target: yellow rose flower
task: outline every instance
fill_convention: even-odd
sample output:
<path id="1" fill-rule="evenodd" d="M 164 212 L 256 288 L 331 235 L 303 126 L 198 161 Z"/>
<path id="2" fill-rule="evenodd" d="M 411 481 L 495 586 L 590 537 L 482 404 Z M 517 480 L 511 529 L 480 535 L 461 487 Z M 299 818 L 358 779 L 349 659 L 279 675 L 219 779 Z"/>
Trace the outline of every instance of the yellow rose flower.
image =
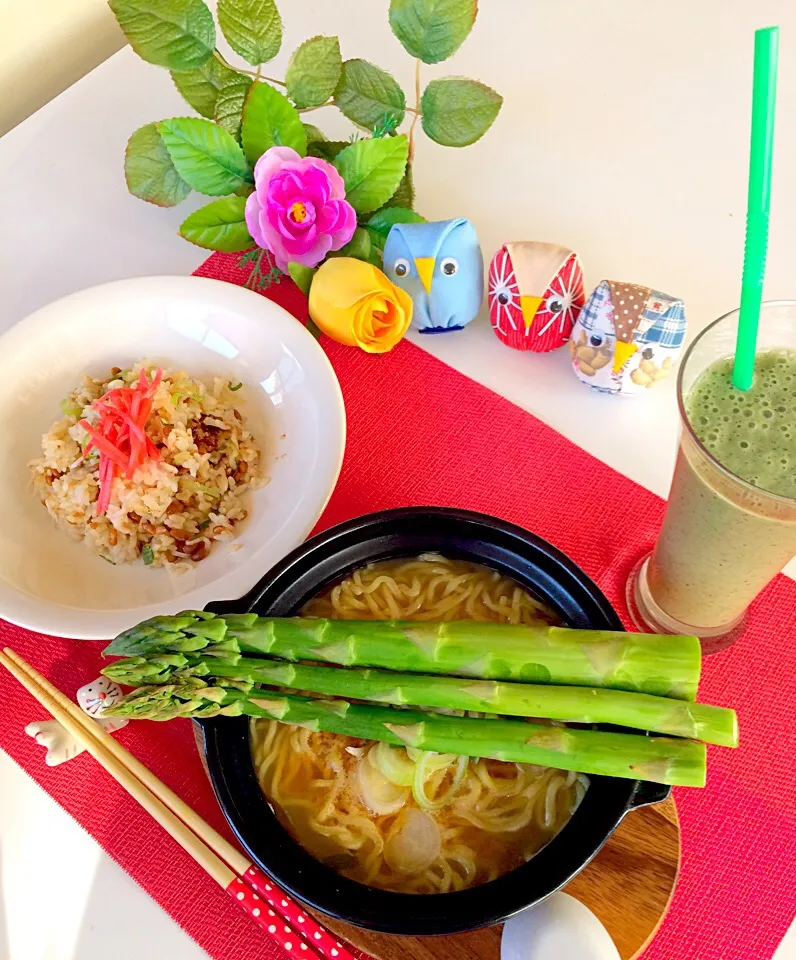
<path id="1" fill-rule="evenodd" d="M 412 318 L 412 300 L 406 292 L 393 284 L 382 271 L 371 264 L 352 258 L 341 257 L 328 259 L 315 273 L 309 293 L 309 314 L 320 330 L 339 343 L 359 347 L 369 353 L 383 353 L 392 349 L 406 334 Z"/>

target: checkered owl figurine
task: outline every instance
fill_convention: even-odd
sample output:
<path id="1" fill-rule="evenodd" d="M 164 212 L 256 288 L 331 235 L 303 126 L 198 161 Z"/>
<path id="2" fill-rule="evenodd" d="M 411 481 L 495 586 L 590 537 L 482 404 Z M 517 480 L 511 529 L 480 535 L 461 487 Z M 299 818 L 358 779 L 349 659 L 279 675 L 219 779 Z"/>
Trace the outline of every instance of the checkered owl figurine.
<path id="1" fill-rule="evenodd" d="M 476 317 L 483 299 L 483 260 L 475 229 L 471 222 L 463 218 L 425 223 L 395 224 L 388 235 L 383 256 L 383 268 L 390 280 L 409 294 L 413 302 L 412 328 L 422 333 L 442 333 L 460 329 Z"/>
<path id="2" fill-rule="evenodd" d="M 502 342 L 515 349 L 542 352 L 553 350 L 566 344 L 576 318 L 584 302 L 583 274 L 577 255 L 570 249 L 553 244 L 538 242 L 515 242 L 505 244 L 493 257 L 489 271 L 488 292 L 490 319 L 495 333 Z"/>
<path id="3" fill-rule="evenodd" d="M 593 292 L 584 306 L 572 331 L 570 342 L 571 359 L 575 373 L 583 382 L 602 392 L 625 395 L 641 393 L 652 387 L 670 374 L 685 336 L 686 322 L 683 301 L 643 286 L 604 280 Z"/>

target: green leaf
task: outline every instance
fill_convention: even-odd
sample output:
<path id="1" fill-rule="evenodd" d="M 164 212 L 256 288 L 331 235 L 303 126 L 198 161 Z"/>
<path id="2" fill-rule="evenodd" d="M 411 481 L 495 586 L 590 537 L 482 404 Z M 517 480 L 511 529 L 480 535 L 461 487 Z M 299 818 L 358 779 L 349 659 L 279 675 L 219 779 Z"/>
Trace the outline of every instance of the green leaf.
<path id="1" fill-rule="evenodd" d="M 346 188 L 346 198 L 358 213 L 365 213 L 380 208 L 395 192 L 407 167 L 408 143 L 406 136 L 400 135 L 394 137 L 361 140 L 345 148 L 335 159 L 334 164 L 343 178 Z"/>
<path id="2" fill-rule="evenodd" d="M 267 83 L 255 82 L 250 89 L 244 103 L 241 136 L 243 149 L 252 166 L 266 150 L 275 145 L 291 147 L 302 156 L 306 155 L 307 143 L 306 133 L 297 110 L 284 96 Z"/>
<path id="3" fill-rule="evenodd" d="M 313 107 L 325 103 L 333 94 L 340 78 L 342 66 L 338 37 L 317 36 L 307 40 L 299 46 L 290 58 L 285 77 L 287 94 L 298 107 Z"/>
<path id="4" fill-rule="evenodd" d="M 414 190 L 411 163 L 407 163 L 406 171 L 393 196 L 386 202 L 385 206 L 390 207 L 396 206 L 411 209 L 414 204 Z"/>
<path id="5" fill-rule="evenodd" d="M 442 145 L 459 147 L 468 145 L 479 139 L 490 127 L 499 113 L 503 99 L 498 93 L 482 83 L 463 77 L 449 77 L 430 82 L 423 93 L 421 104 L 423 129 L 431 139 Z"/>
<path id="6" fill-rule="evenodd" d="M 339 250 L 329 254 L 329 257 L 350 257 L 365 261 L 369 260 L 372 249 L 371 239 L 367 229 L 361 227 L 357 227 L 350 241 Z"/>
<path id="7" fill-rule="evenodd" d="M 325 160 L 328 162 L 333 162 L 339 153 L 351 145 L 349 141 L 314 141 L 308 144 L 307 155 L 317 157 Z"/>
<path id="8" fill-rule="evenodd" d="M 368 229 L 386 239 L 393 225 L 397 223 L 424 223 L 428 221 L 423 216 L 412 210 L 396 206 L 394 207 L 385 207 L 373 213 L 367 222 Z"/>
<path id="9" fill-rule="evenodd" d="M 125 154 L 125 178 L 129 192 L 139 198 L 160 206 L 170 207 L 179 204 L 191 191 L 190 186 L 181 178 L 174 165 L 164 142 L 158 132 L 156 124 L 152 123 L 141 127 L 133 133 L 128 142 Z"/>
<path id="10" fill-rule="evenodd" d="M 335 103 L 344 115 L 355 123 L 370 130 L 386 116 L 394 119 L 397 126 L 402 122 L 405 114 L 405 96 L 402 89 L 390 74 L 369 62 L 361 59 L 347 60 L 343 65 L 341 76 L 334 94 Z"/>
<path id="11" fill-rule="evenodd" d="M 181 225 L 179 230 L 180 236 L 201 247 L 226 252 L 234 252 L 246 250 L 256 245 L 248 230 L 245 219 L 246 200 L 242 197 L 230 196 L 213 201 L 192 213 Z"/>
<path id="12" fill-rule="evenodd" d="M 367 222 L 366 226 L 373 245 L 383 251 L 387 237 L 393 225 L 397 223 L 422 223 L 427 222 L 425 218 L 414 211 L 400 207 L 385 207 L 375 212 Z"/>
<path id="13" fill-rule="evenodd" d="M 309 292 L 316 270 L 295 262 L 288 262 L 288 272 L 291 278 L 303 293 L 308 296 Z"/>
<path id="14" fill-rule="evenodd" d="M 477 12 L 477 0 L 390 0 L 389 21 L 393 32 L 410 55 L 430 64 L 437 63 L 450 57 L 463 43 L 473 26 Z"/>
<path id="15" fill-rule="evenodd" d="M 368 262 L 380 269 L 383 269 L 383 249 L 373 244 L 370 255 L 368 258 Z"/>
<path id="16" fill-rule="evenodd" d="M 215 26 L 211 12 L 202 0 L 109 0 L 109 5 L 125 35 L 136 53 L 145 61 L 174 70 L 188 70 L 201 66 L 209 60 L 215 48 Z"/>
<path id="17" fill-rule="evenodd" d="M 322 331 L 309 316 L 306 321 L 305 326 L 307 330 L 316 340 L 320 341 L 322 335 Z"/>
<path id="18" fill-rule="evenodd" d="M 216 100 L 214 115 L 215 121 L 232 135 L 236 140 L 240 141 L 242 113 L 245 100 L 253 81 L 245 75 L 236 74 L 234 78 L 229 79 L 220 89 Z"/>
<path id="19" fill-rule="evenodd" d="M 274 0 L 219 0 L 217 10 L 219 24 L 226 39 L 235 52 L 253 66 L 270 61 L 279 51 L 282 40 L 282 23 Z"/>
<path id="20" fill-rule="evenodd" d="M 228 132 L 209 120 L 198 118 L 176 118 L 159 122 L 157 129 L 165 144 L 173 163 L 181 177 L 198 192 L 213 196 L 220 196 L 233 192 L 252 180 L 251 174 L 240 146 Z"/>
<path id="21" fill-rule="evenodd" d="M 212 119 L 214 118 L 217 99 L 219 92 L 227 83 L 240 79 L 249 82 L 247 77 L 237 73 L 220 60 L 213 57 L 200 67 L 189 71 L 172 71 L 171 75 L 176 87 L 187 103 L 203 116 Z"/>
<path id="22" fill-rule="evenodd" d="M 308 145 L 314 142 L 325 142 L 327 139 L 324 133 L 317 127 L 304 121 L 302 124 L 304 128 L 307 139 Z"/>

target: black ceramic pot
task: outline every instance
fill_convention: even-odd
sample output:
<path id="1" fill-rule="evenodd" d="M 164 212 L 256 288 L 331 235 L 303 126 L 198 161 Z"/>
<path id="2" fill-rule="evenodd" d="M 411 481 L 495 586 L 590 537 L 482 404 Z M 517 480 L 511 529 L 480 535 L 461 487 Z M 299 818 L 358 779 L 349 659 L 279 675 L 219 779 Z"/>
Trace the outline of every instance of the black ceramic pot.
<path id="1" fill-rule="evenodd" d="M 594 857 L 630 809 L 667 798 L 669 787 L 623 779 L 593 776 L 583 802 L 563 830 L 526 864 L 492 882 L 463 891 L 437 895 L 399 894 L 371 888 L 345 878 L 314 859 L 281 827 L 257 784 L 250 755 L 247 718 L 220 718 L 201 722 L 210 777 L 219 802 L 235 834 L 253 861 L 294 897 L 335 918 L 377 931 L 410 935 L 449 934 L 500 922 L 561 888 Z M 511 576 L 551 608 L 571 627 L 622 630 L 621 622 L 600 590 L 574 563 L 548 543 L 519 527 L 485 515 L 445 508 L 410 508 L 369 515 L 333 528 L 309 540 L 272 569 L 255 588 L 239 601 L 213 604 L 215 612 L 248 611 L 277 616 L 294 615 L 304 603 L 327 585 L 368 562 L 435 551 L 449 557 L 479 562 Z"/>

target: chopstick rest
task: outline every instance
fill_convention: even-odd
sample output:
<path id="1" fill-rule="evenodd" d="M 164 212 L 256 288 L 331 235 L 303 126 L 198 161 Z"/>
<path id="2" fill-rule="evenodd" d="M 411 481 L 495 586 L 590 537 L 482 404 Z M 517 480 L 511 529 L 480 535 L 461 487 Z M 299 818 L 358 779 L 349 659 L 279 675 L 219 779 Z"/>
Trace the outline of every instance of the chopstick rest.
<path id="1" fill-rule="evenodd" d="M 0 662 L 28 691 L 97 761 L 158 822 L 264 931 L 290 954 L 296 953 L 309 960 L 354 960 L 353 955 L 301 909 L 294 901 L 276 887 L 242 854 L 230 844 L 131 754 L 88 717 L 59 690 L 12 650 L 6 648 L 0 655 Z"/>
<path id="2" fill-rule="evenodd" d="M 122 699 L 123 691 L 118 684 L 106 677 L 101 676 L 78 689 L 76 699 L 81 709 L 106 731 L 110 733 L 123 728 L 129 721 L 124 718 L 103 718 L 104 709 Z M 25 726 L 25 732 L 45 748 L 45 763 L 49 766 L 57 766 L 85 752 L 85 747 L 68 732 L 56 719 L 31 722 Z"/>

